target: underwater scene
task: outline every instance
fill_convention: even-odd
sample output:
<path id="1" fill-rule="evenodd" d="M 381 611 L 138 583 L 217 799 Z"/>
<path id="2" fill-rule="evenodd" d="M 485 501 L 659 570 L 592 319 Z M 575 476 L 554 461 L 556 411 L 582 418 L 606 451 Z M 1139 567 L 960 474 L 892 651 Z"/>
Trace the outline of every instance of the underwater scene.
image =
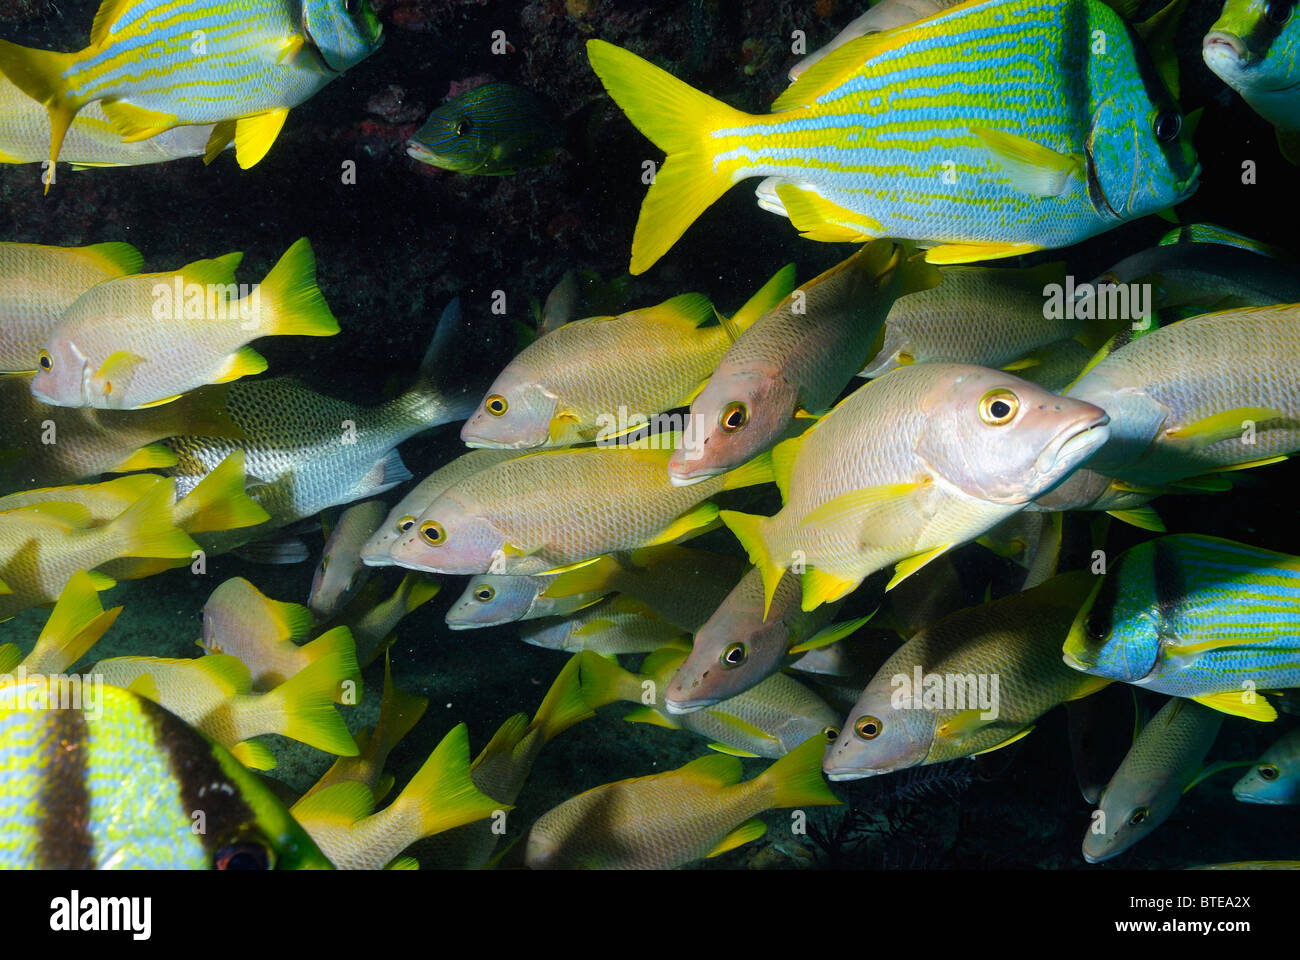
<path id="1" fill-rule="evenodd" d="M 1182 870 L 1300 868 L 1300 470 L 1300 262 L 1293 228 L 1300 157 L 1300 21 L 1294 0 L 530 0 L 0 0 L 0 867 L 19 870 L 202 869 Z"/>

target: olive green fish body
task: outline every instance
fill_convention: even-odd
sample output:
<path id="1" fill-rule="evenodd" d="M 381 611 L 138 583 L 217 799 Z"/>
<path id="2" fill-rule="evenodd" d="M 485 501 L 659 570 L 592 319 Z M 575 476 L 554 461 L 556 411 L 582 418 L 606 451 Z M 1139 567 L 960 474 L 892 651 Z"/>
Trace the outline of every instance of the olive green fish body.
<path id="1" fill-rule="evenodd" d="M 527 90 L 507 83 L 493 82 L 469 90 L 434 110 L 426 121 L 407 143 L 407 154 L 423 163 L 460 173 L 484 175 L 505 175 L 547 162 L 566 136 L 563 123 L 551 106 Z"/>

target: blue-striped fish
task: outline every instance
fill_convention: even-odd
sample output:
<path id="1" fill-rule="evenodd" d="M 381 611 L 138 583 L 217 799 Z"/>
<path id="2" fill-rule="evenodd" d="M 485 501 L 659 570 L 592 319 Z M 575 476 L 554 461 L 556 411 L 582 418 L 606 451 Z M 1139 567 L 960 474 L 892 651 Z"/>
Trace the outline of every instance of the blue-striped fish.
<path id="1" fill-rule="evenodd" d="M 854 39 L 817 62 L 774 102 L 772 115 L 747 115 L 705 95 L 627 51 L 596 39 L 588 42 L 589 59 L 610 94 L 639 129 L 668 154 L 643 204 L 633 242 L 631 271 L 639 274 L 658 261 L 702 212 L 739 180 L 760 176 L 759 205 L 787 217 L 804 236 L 817 240 L 857 242 L 883 236 L 915 240 L 930 248 L 926 259 L 939 263 L 971 262 L 1072 244 L 1131 219 L 1163 210 L 1194 192 L 1200 172 L 1177 105 L 1118 15 L 1099 0 L 972 0 L 911 25 Z"/>
<path id="2" fill-rule="evenodd" d="M 119 688 L 72 683 L 83 678 L 32 678 L 0 687 L 0 869 L 262 869 L 331 868 L 331 864 L 265 785 L 223 749 L 156 704 Z"/>
<path id="3" fill-rule="evenodd" d="M 246 169 L 262 159 L 278 135 L 289 111 L 378 48 L 383 31 L 367 0 L 303 0 L 295 4 L 265 0 L 232 0 L 222 3 L 175 0 L 104 0 L 94 20 L 88 47 L 73 54 L 30 49 L 0 40 L 0 72 L 48 111 L 51 128 L 49 161 L 56 162 L 70 125 L 83 107 L 97 102 L 125 142 L 143 141 L 178 126 L 216 123 L 207 145 L 208 160 L 234 141 L 238 163 Z"/>
<path id="4" fill-rule="evenodd" d="M 1300 686 L 1300 558 L 1227 540 L 1197 535 L 1172 535 L 1139 544 L 1111 563 L 1076 618 L 1064 646 L 1065 661 L 1076 669 L 1198 702 L 1226 713 L 1261 720 L 1273 720 L 1277 714 L 1262 692 Z"/>
<path id="5" fill-rule="evenodd" d="M 504 175 L 547 162 L 564 138 L 563 124 L 553 108 L 530 91 L 508 83 L 494 82 L 466 91 L 433 111 L 424 124 L 407 143 L 407 153 L 420 162 L 459 173 L 486 175 Z"/>

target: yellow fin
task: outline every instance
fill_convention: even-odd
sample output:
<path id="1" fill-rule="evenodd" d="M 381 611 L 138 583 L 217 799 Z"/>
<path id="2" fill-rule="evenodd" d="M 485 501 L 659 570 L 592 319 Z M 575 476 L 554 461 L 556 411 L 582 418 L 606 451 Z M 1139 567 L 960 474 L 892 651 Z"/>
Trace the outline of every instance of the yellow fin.
<path id="1" fill-rule="evenodd" d="M 780 742 L 778 738 L 738 717 L 723 710 L 715 708 L 705 710 L 704 713 L 743 736 L 772 743 L 779 746 Z"/>
<path id="2" fill-rule="evenodd" d="M 803 440 L 809 435 L 805 433 L 798 436 L 785 440 L 773 447 L 771 454 L 773 475 L 783 503 L 788 500 L 790 481 L 794 465 Z"/>
<path id="3" fill-rule="evenodd" d="M 1111 516 L 1140 529 L 1158 533 L 1166 532 L 1166 526 L 1153 507 L 1146 506 L 1105 511 Z"/>
<path id="4" fill-rule="evenodd" d="M 723 477 L 723 490 L 734 490 L 774 481 L 773 461 L 770 451 L 765 451 L 728 472 Z"/>
<path id="5" fill-rule="evenodd" d="M 149 139 L 178 125 L 178 121 L 175 115 L 146 109 L 121 100 L 102 100 L 99 104 L 123 141 L 129 143 Z"/>
<path id="6" fill-rule="evenodd" d="M 354 739 L 333 704 L 338 684 L 346 679 L 359 679 L 355 655 L 350 659 L 343 653 L 331 653 L 311 663 L 289 680 L 263 695 L 263 699 L 273 698 L 282 711 L 282 719 L 276 732 L 321 750 L 341 756 L 356 756 L 359 752 Z M 204 661 L 220 658 L 205 656 Z"/>
<path id="7" fill-rule="evenodd" d="M 23 661 L 27 671 L 49 675 L 63 673 L 85 654 L 112 624 L 123 608 L 119 606 L 105 612 L 89 572 L 80 569 L 67 581 L 31 652 Z"/>
<path id="8" fill-rule="evenodd" d="M 643 546 L 654 546 L 673 542 L 698 532 L 711 524 L 717 519 L 719 512 L 716 504 L 707 501 L 698 505 L 680 516 L 651 540 L 647 541 Z"/>
<path id="9" fill-rule="evenodd" d="M 732 511 L 720 511 L 718 516 L 731 531 L 747 554 L 751 563 L 760 571 L 764 588 L 764 619 L 766 620 L 778 585 L 783 576 L 787 565 L 772 556 L 762 536 L 762 525 L 769 518 Z"/>
<path id="10" fill-rule="evenodd" d="M 673 730 L 680 729 L 679 725 L 650 706 L 640 706 L 631 711 L 622 718 L 626 722 L 647 724 Z"/>
<path id="11" fill-rule="evenodd" d="M 138 676 L 128 685 L 127 690 L 156 703 L 160 703 L 160 695 L 156 682 L 151 674 L 146 673 Z"/>
<path id="12" fill-rule="evenodd" d="M 705 783 L 720 787 L 730 786 L 739 782 L 742 775 L 742 766 L 737 758 L 716 754 L 698 758 L 680 768 L 675 772 Z"/>
<path id="13" fill-rule="evenodd" d="M 975 127 L 970 131 L 989 148 L 998 163 L 1009 176 L 1015 189 L 1032 196 L 1041 197 L 1056 197 L 1064 193 L 1070 175 L 1085 178 L 1085 160 L 1082 156 L 1062 154 L 1022 136 L 991 128 Z"/>
<path id="14" fill-rule="evenodd" d="M 590 592 L 612 590 L 611 580 L 621 569 L 617 561 L 608 556 L 602 556 L 576 566 L 569 564 L 569 569 L 558 575 L 539 595 L 546 598 L 562 598 Z"/>
<path id="15" fill-rule="evenodd" d="M 841 801 L 830 789 L 822 775 L 822 761 L 828 747 L 824 736 L 818 732 L 771 765 L 759 778 L 770 792 L 770 806 L 778 808 L 824 805 L 838 805 Z"/>
<path id="16" fill-rule="evenodd" d="M 90 36 L 90 46 L 98 46 L 107 39 L 109 30 L 113 25 L 132 5 L 132 0 L 103 0 L 93 20 Z"/>
<path id="17" fill-rule="evenodd" d="M 804 238 L 825 242 L 865 242 L 883 235 L 883 226 L 874 219 L 847 209 L 826 199 L 811 188 L 788 183 L 780 183 L 775 187 L 775 191 L 792 223 Z"/>
<path id="18" fill-rule="evenodd" d="M 767 827 L 763 821 L 755 818 L 747 821 L 730 832 L 706 855 L 706 859 L 714 857 L 748 843 L 761 837 L 766 833 Z"/>
<path id="19" fill-rule="evenodd" d="M 1228 691 L 1221 693 L 1204 695 L 1188 698 L 1204 706 L 1229 715 L 1262 722 L 1271 722 L 1277 719 L 1278 715 L 1276 710 L 1266 697 L 1257 695 L 1254 703 L 1244 703 L 1241 691 Z"/>
<path id="20" fill-rule="evenodd" d="M 891 590 L 907 577 L 913 574 L 952 548 L 955 545 L 950 543 L 941 545 L 930 550 L 904 559 L 895 565 L 895 573 L 886 587 L 886 591 Z"/>
<path id="21" fill-rule="evenodd" d="M 552 443 L 556 442 L 568 424 L 578 423 L 580 419 L 576 414 L 568 410 L 562 410 L 552 417 L 548 425 L 548 435 Z M 640 425 L 630 427 L 626 430 L 614 435 L 602 434 L 605 439 L 611 439 L 615 436 L 619 436 L 634 429 L 639 429 Z"/>
<path id="22" fill-rule="evenodd" d="M 263 280 L 260 289 L 260 310 L 265 318 L 264 329 L 260 329 L 256 335 L 333 336 L 340 329 L 317 284 L 316 258 L 310 243 L 304 236 L 292 244 Z"/>
<path id="23" fill-rule="evenodd" d="M 861 584 L 862 578 L 845 577 L 815 568 L 809 568 L 804 573 L 802 579 L 802 608 L 805 612 L 813 610 L 825 603 L 832 602 L 849 594 Z"/>
<path id="24" fill-rule="evenodd" d="M 119 556 L 128 557 L 159 558 L 190 558 L 200 548 L 187 534 L 173 526 L 175 483 L 172 479 L 155 485 L 110 524 L 120 536 Z"/>
<path id="25" fill-rule="evenodd" d="M 304 796 L 290 808 L 291 815 L 302 824 L 347 827 L 371 814 L 375 804 L 373 792 L 363 781 L 349 780 L 335 783 Z"/>
<path id="26" fill-rule="evenodd" d="M 93 570 L 88 572 L 89 577 L 92 584 L 97 591 L 102 591 L 110 589 L 116 586 L 116 580 L 98 571 Z"/>
<path id="27" fill-rule="evenodd" d="M 307 40 L 302 34 L 294 33 L 283 41 L 280 52 L 277 56 L 277 63 L 282 64 L 286 63 L 294 57 L 306 44 Z"/>
<path id="28" fill-rule="evenodd" d="M 595 618 L 588 621 L 573 631 L 574 637 L 586 638 L 610 629 L 615 628 L 615 622 L 606 618 Z"/>
<path id="29" fill-rule="evenodd" d="M 757 758 L 759 755 L 743 749 L 719 742 L 712 742 L 706 745 L 710 749 L 718 753 L 730 756 L 742 758 Z"/>
<path id="30" fill-rule="evenodd" d="M 94 379 L 102 382 L 102 392 L 106 397 L 116 390 L 120 392 L 130 381 L 138 367 L 146 362 L 146 358 L 129 351 L 116 351 L 108 356 L 94 375 Z"/>
<path id="31" fill-rule="evenodd" d="M 967 242 L 942 244 L 925 250 L 925 259 L 928 263 L 941 265 L 962 264 L 998 259 L 1027 254 L 1043 249 L 1040 245 L 1025 243 L 998 243 Z"/>
<path id="32" fill-rule="evenodd" d="M 788 654 L 799 654 L 831 645 L 855 633 L 874 616 L 875 610 L 870 614 L 853 620 L 827 626 L 806 640 L 792 646 L 788 650 Z"/>
<path id="33" fill-rule="evenodd" d="M 415 820 L 416 828 L 412 841 L 491 816 L 498 810 L 510 811 L 514 805 L 500 803 L 480 791 L 471 780 L 467 728 L 463 722 L 447 734 L 392 805 L 401 808 Z"/>
<path id="34" fill-rule="evenodd" d="M 244 346 L 227 357 L 225 362 L 212 378 L 212 383 L 223 383 L 233 381 L 243 377 L 260 373 L 266 370 L 268 365 L 264 357 L 248 346 Z"/>
<path id="35" fill-rule="evenodd" d="M 249 769 L 261 771 L 273 769 L 277 766 L 276 758 L 270 749 L 261 741 L 254 739 L 250 739 L 236 744 L 231 747 L 229 752 L 242 764 Z"/>
<path id="36" fill-rule="evenodd" d="M 16 86 L 46 108 L 50 125 L 50 142 L 49 163 L 52 168 L 58 157 L 66 134 L 82 104 L 68 97 L 68 87 L 63 75 L 77 62 L 78 54 L 59 53 L 22 47 L 0 39 L 0 71 Z M 51 186 L 48 179 L 43 192 L 47 195 Z"/>
<path id="37" fill-rule="evenodd" d="M 256 525 L 270 519 L 270 515 L 245 493 L 245 452 L 240 448 L 230 454 L 182 499 L 176 505 L 174 516 L 176 525 L 189 534 L 237 529 Z"/>
<path id="38" fill-rule="evenodd" d="M 1268 421 L 1281 420 L 1293 426 L 1297 422 L 1285 413 L 1265 408 L 1243 407 L 1227 410 L 1165 433 L 1166 438 L 1188 440 L 1197 449 L 1225 440 L 1242 438 L 1246 432 L 1245 423 L 1261 424 Z"/>
<path id="39" fill-rule="evenodd" d="M 121 473 L 140 470 L 145 470 L 175 466 L 178 461 L 176 454 L 166 447 L 156 444 L 150 444 L 135 451 L 107 471 L 111 473 Z"/>
<path id="40" fill-rule="evenodd" d="M 415 857 L 403 856 L 395 859 L 383 868 L 386 870 L 401 870 L 406 871 L 419 869 L 419 862 Z"/>
<path id="41" fill-rule="evenodd" d="M 771 105 L 771 111 L 776 112 L 813 105 L 817 98 L 837 88 L 846 80 L 860 71 L 868 59 L 879 55 L 897 45 L 879 33 L 872 33 L 854 39 L 826 55 L 806 69 Z"/>
<path id="42" fill-rule="evenodd" d="M 864 522 L 871 511 L 886 504 L 893 504 L 909 496 L 923 484 L 917 483 L 889 484 L 854 490 L 831 499 L 805 515 L 801 521 L 801 525 L 835 526 L 847 522 L 858 524 Z"/>
<path id="43" fill-rule="evenodd" d="M 241 169 L 248 169 L 257 164 L 267 153 L 282 129 L 289 112 L 288 108 L 278 108 L 254 116 L 240 118 L 237 123 L 235 139 L 237 161 Z"/>
<path id="44" fill-rule="evenodd" d="M 765 283 L 730 319 L 736 330 L 742 332 L 752 326 L 755 321 L 778 306 L 794 289 L 796 278 L 796 266 L 792 263 L 784 266 Z"/>
<path id="45" fill-rule="evenodd" d="M 670 323 L 678 324 L 689 329 L 694 329 L 717 317 L 714 308 L 708 297 L 698 293 L 688 293 L 675 296 L 653 308 L 649 311 Z"/>
<path id="46" fill-rule="evenodd" d="M 126 242 L 104 242 L 81 247 L 81 252 L 92 257 L 107 271 L 119 276 L 125 276 L 140 272 L 143 264 L 143 257 L 135 247 Z"/>
<path id="47" fill-rule="evenodd" d="M 1028 735 L 1035 729 L 1035 725 L 1031 725 L 1022 730 L 1015 733 L 1008 738 L 993 746 L 980 751 L 975 752 L 972 756 L 977 756 L 999 750 L 1011 745 Z"/>
<path id="48" fill-rule="evenodd" d="M 210 165 L 220 153 L 224 151 L 234 140 L 238 122 L 234 120 L 226 120 L 215 124 L 207 142 L 203 159 L 205 165 Z"/>
<path id="49" fill-rule="evenodd" d="M 608 558 L 603 555 L 582 560 L 548 569 L 539 576 L 545 576 L 566 574 L 581 569 L 590 565 L 599 563 Z M 514 552 L 515 555 L 523 556 L 528 555 L 522 552 Z M 508 554 L 513 552 L 508 546 L 504 551 Z"/>
<path id="50" fill-rule="evenodd" d="M 7 643 L 0 646 L 0 674 L 9 674 L 22 661 L 23 657 L 16 643 Z"/>
<path id="51" fill-rule="evenodd" d="M 549 741 L 575 724 L 594 716 L 594 710 L 586 700 L 581 682 L 580 663 L 579 655 L 574 655 L 565 665 L 552 683 L 529 725 L 529 729 L 540 730 L 543 743 Z"/>

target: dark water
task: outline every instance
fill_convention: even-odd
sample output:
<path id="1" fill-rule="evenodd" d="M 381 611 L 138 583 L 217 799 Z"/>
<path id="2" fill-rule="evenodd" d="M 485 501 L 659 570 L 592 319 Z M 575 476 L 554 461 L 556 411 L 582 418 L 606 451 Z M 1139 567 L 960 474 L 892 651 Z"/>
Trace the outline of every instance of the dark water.
<path id="1" fill-rule="evenodd" d="M 731 105 L 761 112 L 784 87 L 789 33 L 802 28 L 814 49 L 860 12 L 859 4 L 795 2 L 452 2 L 376 3 L 387 37 L 381 50 L 292 112 L 280 139 L 262 164 L 241 172 L 228 154 L 206 168 L 198 161 L 60 175 L 56 189 L 42 198 L 33 166 L 0 167 L 0 240 L 66 245 L 125 239 L 140 248 L 152 270 L 241 249 L 247 276 L 260 277 L 297 237 L 309 236 L 317 255 L 320 285 L 343 330 L 335 338 L 279 338 L 258 343 L 274 373 L 294 373 L 324 392 L 371 405 L 411 378 L 444 303 L 454 296 L 488 330 L 492 291 L 505 291 L 510 321 L 531 322 L 530 297 L 542 300 L 567 268 L 591 269 L 609 280 L 623 275 L 643 187 L 640 164 L 660 156 L 607 100 L 581 50 L 590 35 L 631 47 Z M 1090 811 L 1074 787 L 1063 712 L 1056 709 L 996 770 L 958 762 L 926 776 L 900 775 L 835 788 L 850 806 L 812 815 L 818 835 L 768 849 L 787 815 L 771 813 L 769 838 L 708 862 L 708 868 L 772 865 L 1083 868 L 1078 848 Z M 518 643 L 516 626 L 452 633 L 442 619 L 465 579 L 446 576 L 441 595 L 401 623 L 391 655 L 400 685 L 430 698 L 428 713 L 390 760 L 400 785 L 453 723 L 467 721 L 475 751 L 509 714 L 533 711 L 566 656 Z M 1292 249 L 1295 171 L 1278 156 L 1271 129 L 1203 67 L 1198 46 L 1219 5 L 1193 0 L 1179 33 L 1184 108 L 1205 107 L 1197 137 L 1203 186 L 1178 212 L 1183 222 L 1209 221 Z M 406 156 L 403 144 L 454 83 L 483 74 L 543 92 L 566 114 L 592 110 L 582 136 L 548 165 L 503 178 L 458 176 L 425 168 Z M 712 207 L 655 268 L 627 284 L 626 306 L 646 306 L 683 291 L 700 290 L 729 312 L 786 262 L 807 279 L 846 257 L 851 248 L 807 241 L 753 203 L 750 185 L 734 189 Z M 120 587 L 106 598 L 127 608 L 94 655 L 193 656 L 203 600 L 225 578 L 244 575 L 274 599 L 306 602 L 313 565 L 261 566 L 223 555 L 212 559 L 205 578 L 174 572 Z M 674 768 L 705 751 L 688 733 L 622 723 L 616 706 L 561 736 L 543 752 L 512 816 L 512 835 L 565 798 L 601 783 Z M 1228 860 L 1300 858 L 1300 835 L 1293 809 L 1246 806 L 1232 800 L 1232 771 L 1193 790 L 1163 828 L 1103 869 L 1162 867 Z M 1164 497 L 1158 506 L 1170 532 L 1197 531 L 1295 553 L 1297 466 L 1292 462 L 1252 473 L 1229 497 Z M 0 36 L 25 45 L 68 50 L 80 48 L 96 7 L 91 0 L 0 2 Z M 1065 251 L 1047 251 L 1023 264 L 1064 257 L 1075 276 L 1087 277 L 1156 241 L 1170 225 L 1148 217 Z M 1251 759 L 1296 721 L 1288 716 L 1268 728 L 1229 718 L 1209 760 Z M 453 424 L 404 443 L 403 460 L 420 479 L 462 450 Z M 330 761 L 317 751 L 274 739 L 282 764 L 273 774 L 296 792 L 308 786 Z M 966 547 L 955 558 L 975 604 L 990 576 L 1011 580 L 979 547 Z M 1063 567 L 1084 562 L 1087 519 L 1070 518 Z M 2 639 L 30 643 L 45 615 L 31 610 L 4 627 Z M 1117 551 L 1146 535 L 1113 524 L 1109 549 Z M 497 372 L 471 351 L 458 361 L 489 380 Z M 373 721 L 374 698 L 347 716 L 353 729 Z M 491 33 L 504 29 L 514 51 L 492 55 Z M 737 553 L 725 531 L 697 544 Z M 1241 183 L 1242 161 L 1257 162 L 1257 184 Z M 865 613 L 875 602 L 863 590 L 847 611 Z M 377 664 L 364 677 L 377 692 L 383 673 Z M 347 162 L 355 163 L 355 184 L 341 176 Z M 746 760 L 747 777 L 766 764 Z M 321 536 L 305 537 L 317 555 Z M 410 484 L 385 495 L 391 504 Z"/>

